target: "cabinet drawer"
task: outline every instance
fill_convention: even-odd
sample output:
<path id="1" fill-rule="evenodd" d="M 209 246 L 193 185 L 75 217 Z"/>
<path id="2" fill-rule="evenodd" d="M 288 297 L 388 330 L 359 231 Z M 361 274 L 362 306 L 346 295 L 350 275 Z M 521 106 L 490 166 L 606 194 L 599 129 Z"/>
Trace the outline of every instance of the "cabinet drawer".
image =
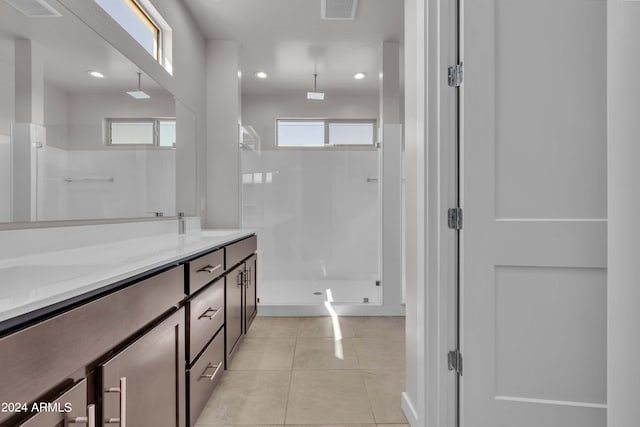
<path id="1" fill-rule="evenodd" d="M 51 403 L 49 407 L 25 421 L 16 425 L 18 427 L 54 427 L 62 425 L 87 425 L 90 419 L 95 427 L 95 405 L 87 405 L 87 380 L 83 379 Z"/>
<path id="2" fill-rule="evenodd" d="M 208 254 L 194 260 L 189 263 L 189 279 L 187 285 L 187 294 L 192 294 L 196 291 L 220 276 L 225 271 L 224 258 L 224 249 L 220 249 Z"/>
<path id="3" fill-rule="evenodd" d="M 188 361 L 191 363 L 211 338 L 220 328 L 224 323 L 225 314 L 224 305 L 224 278 L 211 285 L 189 301 L 189 348 Z"/>
<path id="4" fill-rule="evenodd" d="M 207 348 L 187 374 L 189 394 L 189 420 L 188 425 L 191 427 L 194 425 L 216 386 L 220 380 L 224 371 L 224 331 L 221 330 Z"/>
<path id="5" fill-rule="evenodd" d="M 256 252 L 257 248 L 257 238 L 255 235 L 240 241 L 227 246 L 226 249 L 226 267 L 231 268 Z"/>

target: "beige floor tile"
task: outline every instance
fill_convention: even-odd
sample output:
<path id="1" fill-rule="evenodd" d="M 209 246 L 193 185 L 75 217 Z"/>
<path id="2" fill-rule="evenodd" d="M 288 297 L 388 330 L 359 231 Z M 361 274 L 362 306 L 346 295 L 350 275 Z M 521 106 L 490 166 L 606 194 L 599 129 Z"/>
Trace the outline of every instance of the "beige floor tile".
<path id="1" fill-rule="evenodd" d="M 350 424 L 286 424 L 286 427 L 376 427 L 376 424 L 361 424 L 354 423 Z"/>
<path id="2" fill-rule="evenodd" d="M 298 370 L 292 373 L 290 393 L 286 416 L 286 424 L 334 424 L 373 423 L 374 419 L 367 395 L 361 371 L 331 370 L 308 371 Z"/>
<path id="3" fill-rule="evenodd" d="M 361 370 L 362 369 L 394 369 L 403 370 L 406 364 L 405 359 L 405 347 L 404 340 L 396 340 L 380 338 L 352 338 L 353 343 Z"/>
<path id="4" fill-rule="evenodd" d="M 220 427 L 234 427 L 234 425 L 232 424 L 215 424 L 203 423 L 199 420 L 197 424 L 195 424 L 195 427 L 213 427 L 211 426 Z M 246 424 L 242 426 L 245 427 L 280 427 L 284 425 L 282 424 Z"/>
<path id="5" fill-rule="evenodd" d="M 296 317 L 267 317 L 260 316 L 256 317 L 249 330 L 246 336 L 249 337 L 296 337 L 300 318 Z"/>
<path id="6" fill-rule="evenodd" d="M 402 370 L 372 370 L 363 372 L 365 384 L 376 422 L 379 423 L 406 423 L 407 421 L 401 408 L 401 394 L 404 390 L 405 386 L 405 372 Z"/>
<path id="7" fill-rule="evenodd" d="M 362 338 L 385 338 L 400 339 L 404 340 L 405 334 L 405 317 L 364 317 L 359 323 L 353 337 Z"/>
<path id="8" fill-rule="evenodd" d="M 362 319 L 361 317 L 344 317 L 338 317 L 337 319 L 338 333 L 334 327 L 334 323 L 331 317 L 308 317 L 300 318 L 300 321 L 298 331 L 298 337 L 329 337 L 336 338 L 336 334 L 339 333 L 344 338 L 352 338 L 358 326 Z"/>
<path id="9" fill-rule="evenodd" d="M 407 423 L 405 424 L 392 424 L 380 423 L 382 424 L 377 424 L 377 427 L 408 427 L 411 425 Z"/>
<path id="10" fill-rule="evenodd" d="M 243 339 L 235 353 L 229 367 L 230 370 L 291 370 L 296 342 L 296 338 L 255 338 L 247 337 Z"/>
<path id="11" fill-rule="evenodd" d="M 359 369 L 358 363 L 351 339 L 347 338 L 337 341 L 332 338 L 298 338 L 296 342 L 295 354 L 293 362 L 293 369 L 305 369 L 309 370 L 328 369 Z"/>
<path id="12" fill-rule="evenodd" d="M 216 389 L 200 417 L 198 423 L 203 425 L 236 424 L 283 424 L 287 403 L 291 373 L 287 371 L 226 371 L 219 385 Z"/>

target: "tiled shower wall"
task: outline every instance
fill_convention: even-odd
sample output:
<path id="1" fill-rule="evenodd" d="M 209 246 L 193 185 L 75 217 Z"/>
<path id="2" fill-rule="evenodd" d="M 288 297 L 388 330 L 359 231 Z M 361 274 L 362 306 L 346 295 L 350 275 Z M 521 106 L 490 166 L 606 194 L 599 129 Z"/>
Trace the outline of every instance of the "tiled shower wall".
<path id="1" fill-rule="evenodd" d="M 243 196 L 242 200 L 243 226 L 258 229 L 261 257 L 261 278 L 263 299 L 268 302 L 269 283 L 289 283 L 293 286 L 302 286 L 306 283 L 314 283 L 323 291 L 322 283 L 331 283 L 333 287 L 368 282 L 373 289 L 379 277 L 379 242 L 378 153 L 376 149 L 327 149 L 297 149 L 253 151 L 242 150 Z M 309 298 L 296 303 L 310 303 L 314 300 L 310 292 Z M 344 294 L 344 289 L 337 289 L 336 295 Z"/>

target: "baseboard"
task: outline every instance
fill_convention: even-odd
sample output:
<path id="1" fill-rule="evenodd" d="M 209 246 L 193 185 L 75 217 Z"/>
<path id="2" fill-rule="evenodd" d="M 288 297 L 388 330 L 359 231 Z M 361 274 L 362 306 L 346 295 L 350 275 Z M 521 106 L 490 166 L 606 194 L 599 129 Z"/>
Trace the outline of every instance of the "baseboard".
<path id="1" fill-rule="evenodd" d="M 321 304 L 310 305 L 276 305 L 258 304 L 258 316 L 292 316 L 296 317 L 313 316 L 327 316 L 330 314 L 325 306 Z M 383 305 L 371 304 L 352 305 L 350 304 L 334 304 L 332 306 L 338 316 L 405 316 L 406 308 L 400 305 L 392 307 Z"/>
<path id="2" fill-rule="evenodd" d="M 401 407 L 405 416 L 407 419 L 410 426 L 415 427 L 419 427 L 419 422 L 417 413 L 414 406 L 406 392 L 402 392 Z"/>

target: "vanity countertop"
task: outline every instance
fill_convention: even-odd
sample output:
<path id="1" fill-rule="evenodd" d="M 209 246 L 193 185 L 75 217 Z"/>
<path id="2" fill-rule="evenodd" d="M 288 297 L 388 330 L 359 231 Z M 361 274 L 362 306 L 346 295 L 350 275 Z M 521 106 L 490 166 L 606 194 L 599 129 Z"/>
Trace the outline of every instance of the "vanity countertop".
<path id="1" fill-rule="evenodd" d="M 199 254 L 255 234 L 255 230 L 243 229 L 227 229 L 223 230 L 203 230 L 185 234 L 166 234 L 128 239 L 114 242 L 0 260 L 0 335 L 36 318 L 40 318 L 119 286 L 126 282 L 179 263 Z"/>

